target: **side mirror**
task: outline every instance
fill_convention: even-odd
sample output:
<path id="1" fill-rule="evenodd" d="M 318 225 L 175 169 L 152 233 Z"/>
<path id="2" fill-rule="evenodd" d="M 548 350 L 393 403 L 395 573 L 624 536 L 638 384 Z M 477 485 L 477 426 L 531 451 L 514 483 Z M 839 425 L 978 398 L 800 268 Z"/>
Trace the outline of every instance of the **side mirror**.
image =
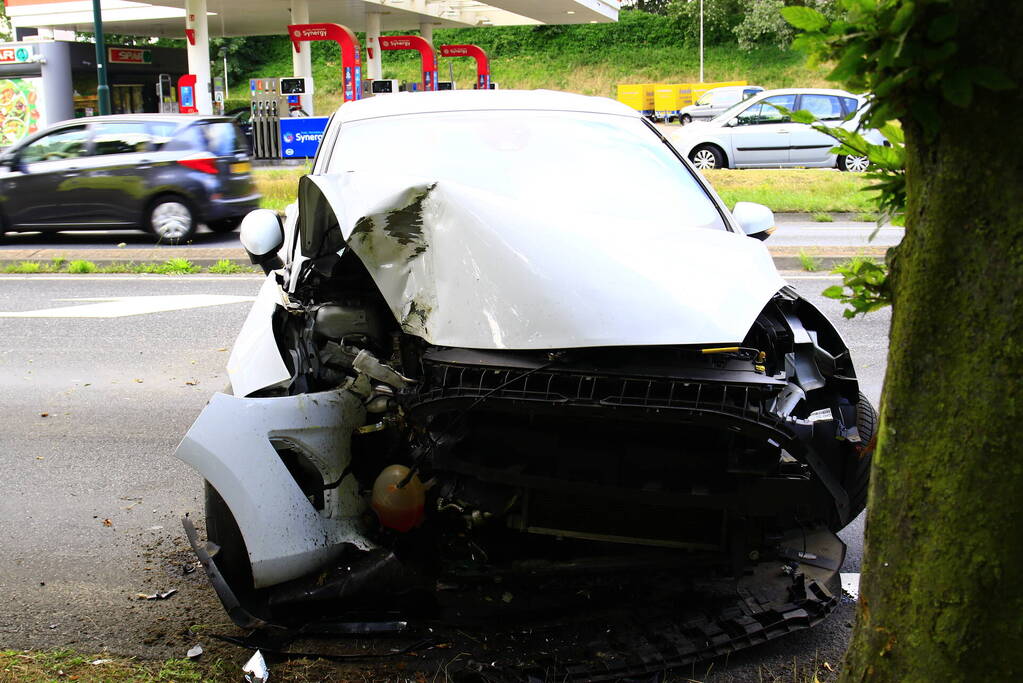
<path id="1" fill-rule="evenodd" d="M 267 209 L 256 209 L 247 214 L 242 221 L 240 231 L 240 241 L 248 254 L 251 262 L 256 265 L 260 265 L 266 274 L 284 265 L 277 253 L 284 243 L 284 232 L 279 218 L 275 212 Z"/>
<path id="2" fill-rule="evenodd" d="M 767 207 L 758 203 L 746 202 L 737 202 L 732 212 L 732 216 L 746 235 L 757 239 L 764 240 L 775 230 L 775 222 L 773 212 Z"/>
<path id="3" fill-rule="evenodd" d="M 726 127 L 734 127 L 739 125 L 739 119 L 737 118 L 733 118 L 726 122 Z"/>

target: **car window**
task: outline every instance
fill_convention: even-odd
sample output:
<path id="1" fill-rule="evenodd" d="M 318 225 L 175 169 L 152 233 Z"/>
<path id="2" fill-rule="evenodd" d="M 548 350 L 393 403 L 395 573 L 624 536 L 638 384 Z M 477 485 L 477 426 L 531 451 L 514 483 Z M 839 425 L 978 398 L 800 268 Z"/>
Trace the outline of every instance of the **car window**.
<path id="1" fill-rule="evenodd" d="M 774 123 L 785 123 L 790 121 L 789 117 L 781 112 L 778 107 L 792 110 L 795 105 L 795 95 L 776 95 L 762 100 L 750 106 L 738 115 L 739 125 L 756 125 Z"/>
<path id="2" fill-rule="evenodd" d="M 97 156 L 143 152 L 148 150 L 151 138 L 145 122 L 112 122 L 95 124 L 93 131 L 93 155 Z"/>
<path id="3" fill-rule="evenodd" d="M 215 122 L 200 126 L 205 137 L 208 150 L 216 156 L 232 156 L 237 152 L 245 151 L 244 144 L 234 124 L 230 122 Z"/>
<path id="4" fill-rule="evenodd" d="M 739 100 L 739 93 L 732 91 L 726 91 L 722 92 L 711 92 L 710 103 L 714 106 L 729 106 Z"/>
<path id="5" fill-rule="evenodd" d="M 154 145 L 159 148 L 166 144 L 174 135 L 179 126 L 178 123 L 163 121 L 155 121 L 147 124 Z"/>
<path id="6" fill-rule="evenodd" d="M 804 94 L 801 98 L 800 108 L 809 112 L 815 116 L 818 120 L 839 120 L 845 117 L 840 100 L 837 96 L 816 94 Z"/>
<path id="7" fill-rule="evenodd" d="M 742 95 L 742 99 L 747 99 L 753 96 L 762 91 L 762 89 L 758 88 L 752 89 L 744 89 Z"/>
<path id="8" fill-rule="evenodd" d="M 80 157 L 85 155 L 88 136 L 86 127 L 84 126 L 63 129 L 40 138 L 24 147 L 20 153 L 21 160 L 26 163 L 73 158 Z"/>
<path id="9" fill-rule="evenodd" d="M 435 182 L 450 182 L 453 187 L 469 188 L 473 195 L 511 204 L 523 203 L 549 213 L 597 213 L 621 222 L 624 231 L 638 240 L 644 231 L 702 228 L 728 230 L 716 205 L 687 166 L 639 119 L 614 115 L 533 111 L 480 111 L 386 117 L 343 124 L 327 165 L 327 174 L 368 173 L 392 175 L 396 172 L 395 159 L 401 158 L 400 173 Z"/>
<path id="10" fill-rule="evenodd" d="M 859 105 L 858 101 L 854 98 L 848 97 L 842 97 L 841 99 L 845 107 L 846 115 L 850 115 L 857 111 Z"/>
<path id="11" fill-rule="evenodd" d="M 204 135 L 199 130 L 199 124 L 195 123 L 184 127 L 175 132 L 173 138 L 166 143 L 163 148 L 166 151 L 182 151 L 186 150 L 197 151 L 206 149 L 206 143 Z"/>

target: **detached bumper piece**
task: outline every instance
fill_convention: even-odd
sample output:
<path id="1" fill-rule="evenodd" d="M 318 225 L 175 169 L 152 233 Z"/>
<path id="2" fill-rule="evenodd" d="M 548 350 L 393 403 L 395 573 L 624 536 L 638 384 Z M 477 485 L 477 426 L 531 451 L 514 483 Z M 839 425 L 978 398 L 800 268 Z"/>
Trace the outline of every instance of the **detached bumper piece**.
<path id="1" fill-rule="evenodd" d="M 718 657 L 817 625 L 838 606 L 841 592 L 839 572 L 846 548 L 836 536 L 822 529 L 782 539 L 776 558 L 761 562 L 739 579 L 679 580 L 679 568 L 666 561 L 630 566 L 593 559 L 557 564 L 527 563 L 510 570 L 504 568 L 446 576 L 433 586 L 435 603 L 427 609 L 420 599 L 405 612 L 344 610 L 345 602 L 363 585 L 372 592 L 387 584 L 426 587 L 390 553 L 367 553 L 347 577 L 338 573 L 305 589 L 296 585 L 264 596 L 260 605 L 243 606 L 202 545 L 189 518 L 183 520 L 188 538 L 233 622 L 250 632 L 245 637 L 223 636 L 227 642 L 288 657 L 319 657 L 337 662 L 412 657 L 421 665 L 446 664 L 449 675 L 470 674 L 483 681 L 609 681 L 665 671 Z M 327 598 L 340 607 L 329 619 L 297 620 L 315 598 Z M 351 652 L 352 637 L 363 638 L 387 635 L 386 648 Z M 255 615 L 281 612 L 289 615 L 283 624 Z M 340 655 L 334 646 L 337 639 L 346 639 L 346 652 Z M 466 654 L 450 663 L 451 650 Z M 310 639 L 320 641 L 323 650 L 309 645 Z"/>

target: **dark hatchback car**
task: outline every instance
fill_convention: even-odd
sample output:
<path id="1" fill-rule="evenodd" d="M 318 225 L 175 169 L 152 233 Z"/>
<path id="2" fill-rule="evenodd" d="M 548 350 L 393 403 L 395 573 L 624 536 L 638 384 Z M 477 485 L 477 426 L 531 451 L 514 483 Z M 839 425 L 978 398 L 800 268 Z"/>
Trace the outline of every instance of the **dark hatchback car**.
<path id="1" fill-rule="evenodd" d="M 188 240 L 201 222 L 218 232 L 233 231 L 248 212 L 258 207 L 259 199 L 252 180 L 250 158 L 245 138 L 230 118 L 181 115 L 122 115 L 65 121 L 39 133 L 4 151 L 0 158 L 0 231 L 42 231 L 140 228 L 153 234 L 160 242 L 176 243 Z"/>

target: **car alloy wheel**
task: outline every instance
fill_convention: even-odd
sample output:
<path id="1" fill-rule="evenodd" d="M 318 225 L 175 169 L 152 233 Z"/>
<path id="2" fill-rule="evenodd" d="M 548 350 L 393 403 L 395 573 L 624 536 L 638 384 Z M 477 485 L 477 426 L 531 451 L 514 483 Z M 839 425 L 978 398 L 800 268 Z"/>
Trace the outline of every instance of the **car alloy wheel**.
<path id="1" fill-rule="evenodd" d="M 869 159 L 865 156 L 845 156 L 845 167 L 848 172 L 865 172 L 869 166 Z"/>
<path id="2" fill-rule="evenodd" d="M 682 114 L 679 118 L 679 125 L 686 125 L 692 122 L 692 117 L 688 114 Z"/>
<path id="3" fill-rule="evenodd" d="M 170 200 L 159 203 L 152 211 L 150 221 L 152 232 L 159 238 L 171 241 L 177 241 L 189 235 L 193 229 L 193 218 L 189 207 L 180 201 Z"/>
<path id="4" fill-rule="evenodd" d="M 702 170 L 717 168 L 718 164 L 717 157 L 712 150 L 706 148 L 702 148 L 695 151 L 692 155 L 691 160 L 695 167 Z"/>

